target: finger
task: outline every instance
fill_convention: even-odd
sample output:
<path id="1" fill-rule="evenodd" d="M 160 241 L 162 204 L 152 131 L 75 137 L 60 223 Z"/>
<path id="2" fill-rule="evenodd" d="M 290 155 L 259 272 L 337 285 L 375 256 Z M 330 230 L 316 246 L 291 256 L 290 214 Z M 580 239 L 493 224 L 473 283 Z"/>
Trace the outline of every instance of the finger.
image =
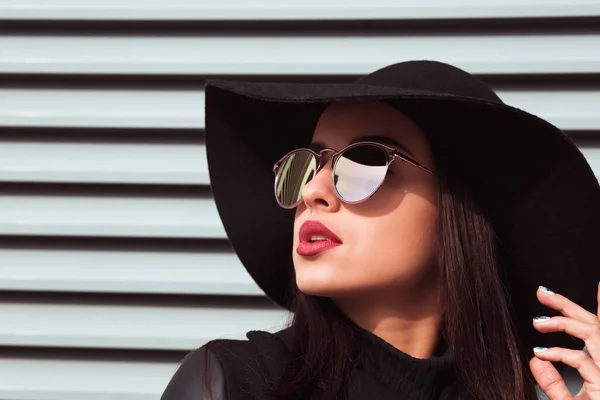
<path id="1" fill-rule="evenodd" d="M 565 316 L 577 319 L 583 322 L 592 323 L 598 323 L 598 316 L 586 310 L 582 307 L 563 296 L 559 294 L 545 292 L 542 286 L 539 287 L 537 291 L 538 300 L 543 304 L 549 307 L 559 311 Z"/>
<path id="2" fill-rule="evenodd" d="M 553 347 L 548 349 L 544 348 L 537 348 L 533 351 L 535 356 L 545 361 L 561 362 L 576 369 L 584 380 L 588 383 L 595 386 L 600 386 L 600 369 L 588 355 L 581 350 L 574 350 L 557 347 Z"/>
<path id="3" fill-rule="evenodd" d="M 552 332 L 563 332 L 576 337 L 584 341 L 586 347 L 592 358 L 595 362 L 600 364 L 600 322 L 593 324 L 586 323 L 572 318 L 558 316 L 554 317 L 547 317 L 537 317 L 533 319 L 533 326 L 539 331 L 543 333 Z"/>
<path id="4" fill-rule="evenodd" d="M 534 356 L 529 363 L 531 371 L 539 386 L 549 398 L 551 400 L 572 398 L 572 395 L 562 377 L 556 369 L 551 363 L 552 362 L 542 360 Z"/>

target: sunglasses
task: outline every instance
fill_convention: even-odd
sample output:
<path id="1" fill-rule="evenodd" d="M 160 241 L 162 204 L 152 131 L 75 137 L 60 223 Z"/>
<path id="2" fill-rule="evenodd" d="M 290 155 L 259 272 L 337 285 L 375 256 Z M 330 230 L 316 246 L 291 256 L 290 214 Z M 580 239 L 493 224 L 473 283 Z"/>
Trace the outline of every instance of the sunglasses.
<path id="1" fill-rule="evenodd" d="M 435 175 L 433 171 L 393 148 L 376 142 L 356 142 L 339 151 L 328 148 L 323 149 L 317 152 L 308 148 L 302 148 L 291 151 L 274 164 L 275 181 L 274 186 L 275 197 L 280 207 L 287 209 L 296 208 L 302 201 L 302 191 L 305 185 L 310 182 L 327 162 L 323 163 L 326 153 L 332 153 L 332 179 L 337 197 L 343 202 L 350 204 L 354 204 L 362 202 L 374 195 L 386 178 L 390 164 L 395 160 L 399 159 Z"/>

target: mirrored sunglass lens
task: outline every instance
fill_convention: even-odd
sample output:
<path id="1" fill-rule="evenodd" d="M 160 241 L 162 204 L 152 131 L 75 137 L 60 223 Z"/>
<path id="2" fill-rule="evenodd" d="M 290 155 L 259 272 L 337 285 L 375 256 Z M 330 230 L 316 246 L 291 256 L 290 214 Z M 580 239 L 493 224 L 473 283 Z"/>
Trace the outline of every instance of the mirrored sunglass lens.
<path id="1" fill-rule="evenodd" d="M 387 170 L 387 156 L 383 149 L 373 145 L 360 145 L 347 150 L 340 155 L 336 162 L 334 173 L 334 179 L 337 191 L 345 201 L 356 202 L 363 200 L 373 194 L 377 189 L 385 177 Z"/>
<path id="2" fill-rule="evenodd" d="M 315 156 L 307 151 L 297 151 L 288 156 L 280 165 L 276 178 L 276 195 L 280 203 L 285 206 L 291 206 L 300 200 L 302 196 L 302 188 L 315 176 L 316 162 Z"/>

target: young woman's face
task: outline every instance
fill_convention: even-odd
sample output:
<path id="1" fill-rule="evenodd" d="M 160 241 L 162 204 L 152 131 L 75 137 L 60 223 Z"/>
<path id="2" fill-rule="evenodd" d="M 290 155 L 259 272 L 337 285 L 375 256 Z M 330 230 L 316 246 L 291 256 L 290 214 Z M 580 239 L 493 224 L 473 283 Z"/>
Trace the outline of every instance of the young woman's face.
<path id="1" fill-rule="evenodd" d="M 405 294 L 420 290 L 431 282 L 436 265 L 435 259 L 437 206 L 437 182 L 435 176 L 398 158 L 391 164 L 390 171 L 383 184 L 371 198 L 359 204 L 346 204 L 339 200 L 335 193 L 331 176 L 331 155 L 326 158 L 329 163 L 302 189 L 303 200 L 295 212 L 293 258 L 297 284 L 301 291 L 308 294 L 338 298 L 368 294 Z M 402 148 L 389 144 L 391 139 L 410 151 L 408 155 L 423 165 L 434 170 L 433 160 L 426 138 L 414 122 L 393 108 L 381 102 L 339 103 L 329 106 L 322 115 L 315 129 L 312 142 L 338 151 L 363 136 L 385 138 L 383 144 L 389 145 L 406 154 Z M 301 255 L 296 251 L 300 242 L 299 230 L 306 221 L 317 221 L 323 224 L 341 240 L 342 244 L 315 255 Z"/>

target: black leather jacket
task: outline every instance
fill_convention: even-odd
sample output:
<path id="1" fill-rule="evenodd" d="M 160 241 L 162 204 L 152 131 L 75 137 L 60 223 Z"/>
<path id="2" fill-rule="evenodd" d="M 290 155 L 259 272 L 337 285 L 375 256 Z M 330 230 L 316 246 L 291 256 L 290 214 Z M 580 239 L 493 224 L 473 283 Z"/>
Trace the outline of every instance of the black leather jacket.
<path id="1" fill-rule="evenodd" d="M 170 381 L 163 394 L 160 400 L 226 400 L 226 387 L 224 371 L 221 364 L 213 352 L 207 349 L 203 346 L 187 355 Z M 211 394 L 209 394 L 209 385 Z M 210 382 L 207 386 L 207 381 Z"/>

